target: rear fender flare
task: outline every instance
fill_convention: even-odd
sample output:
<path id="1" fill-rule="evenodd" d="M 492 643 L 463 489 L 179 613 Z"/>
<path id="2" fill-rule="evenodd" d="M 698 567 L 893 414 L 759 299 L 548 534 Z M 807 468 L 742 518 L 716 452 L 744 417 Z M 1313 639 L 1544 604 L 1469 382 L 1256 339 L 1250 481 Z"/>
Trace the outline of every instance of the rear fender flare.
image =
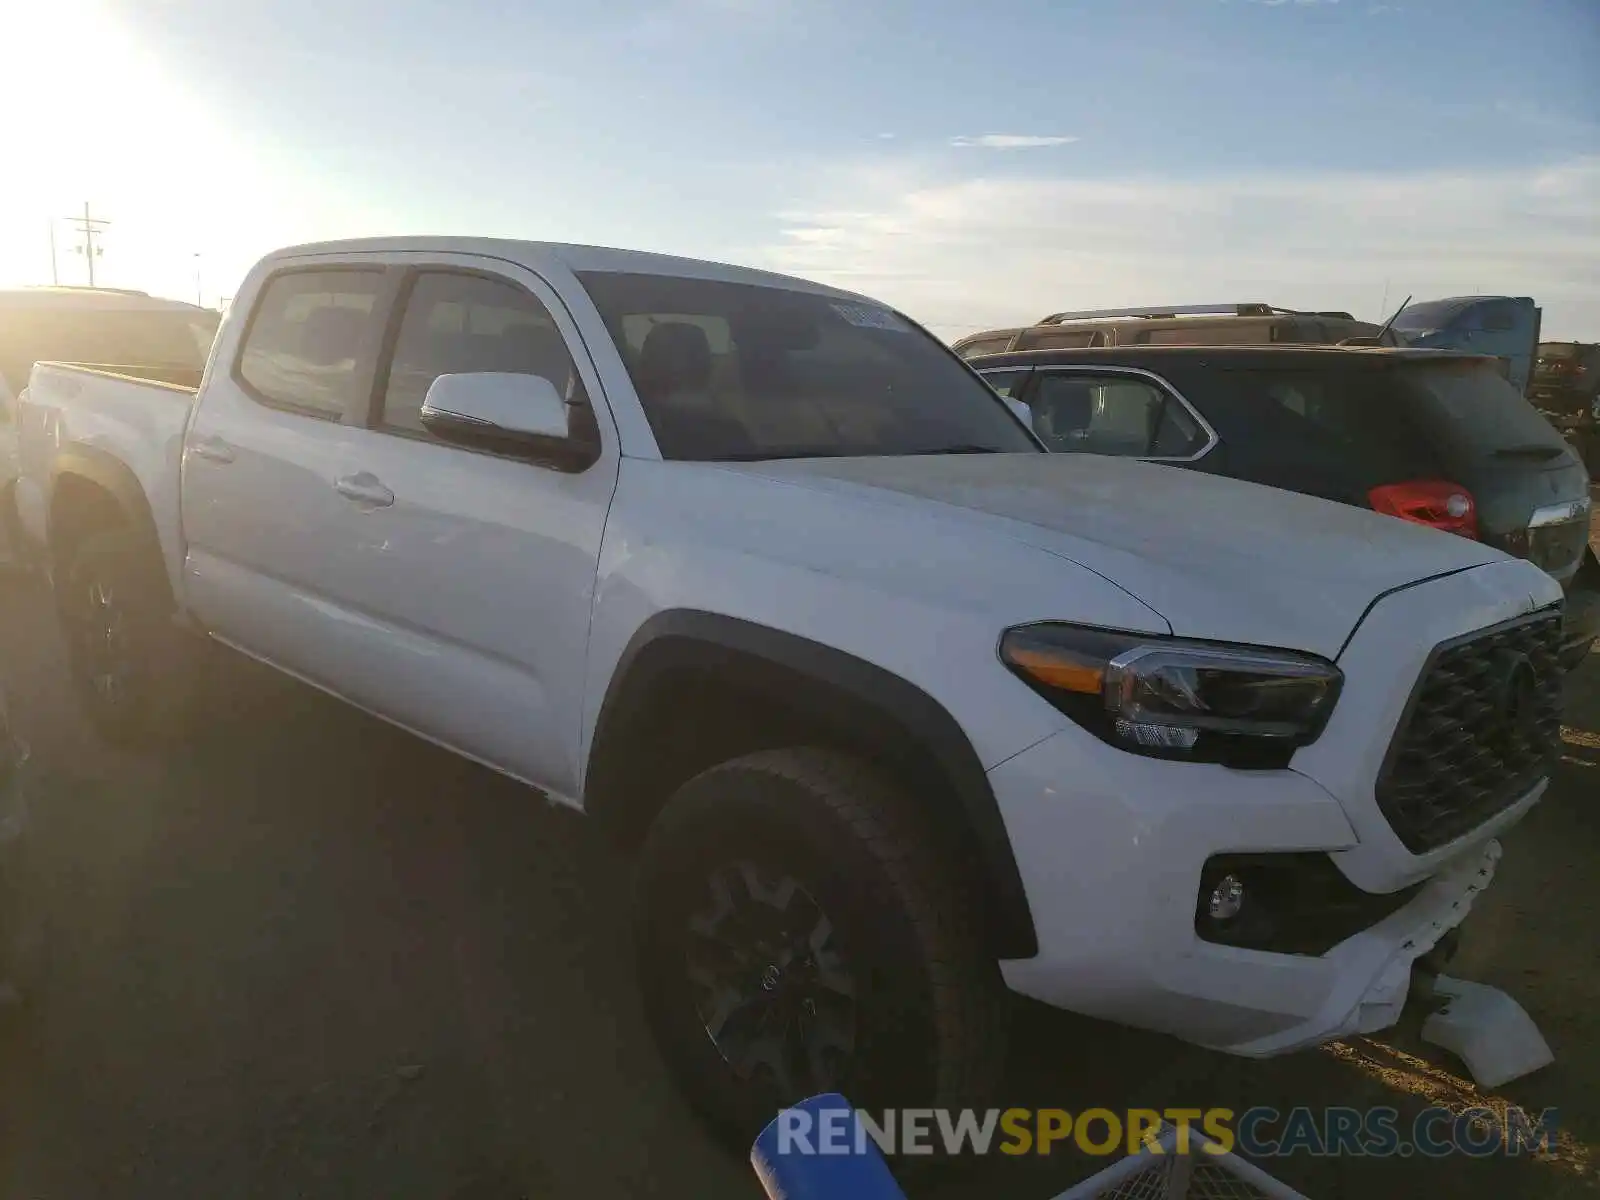
<path id="1" fill-rule="evenodd" d="M 69 480 L 79 480 L 93 484 L 111 497 L 127 523 L 153 554 L 161 558 L 161 546 L 150 504 L 136 475 L 125 463 L 97 447 L 78 445 L 64 450 L 57 455 L 51 474 L 50 503 L 47 512 L 47 536 L 52 558 L 57 557 L 65 547 L 60 546 L 55 524 L 59 497 L 64 483 Z"/>

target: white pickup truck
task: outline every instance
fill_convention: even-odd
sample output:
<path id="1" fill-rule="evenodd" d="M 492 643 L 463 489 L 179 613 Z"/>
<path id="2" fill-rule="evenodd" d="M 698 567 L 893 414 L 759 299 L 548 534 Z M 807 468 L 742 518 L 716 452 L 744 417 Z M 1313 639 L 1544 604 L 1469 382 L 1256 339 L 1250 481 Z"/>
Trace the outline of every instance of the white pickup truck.
<path id="1" fill-rule="evenodd" d="M 287 248 L 255 267 L 221 327 L 199 390 L 40 363 L 21 412 L 20 521 L 49 570 L 84 702 L 104 733 L 127 741 L 159 732 L 203 634 L 586 812 L 638 852 L 636 948 L 645 1004 L 665 1056 L 703 1114 L 741 1138 L 785 1100 L 839 1086 L 862 1106 L 976 1101 L 997 1078 L 1006 991 L 1243 1055 L 1267 1056 L 1396 1022 L 1417 960 L 1449 938 L 1494 872 L 1501 833 L 1541 796 L 1558 739 L 1560 589 L 1544 572 L 1480 544 L 1352 508 L 1199 473 L 1110 458 L 1050 455 L 960 360 L 910 319 L 867 298 L 761 272 L 641 253 L 507 241 L 404 238 Z"/>

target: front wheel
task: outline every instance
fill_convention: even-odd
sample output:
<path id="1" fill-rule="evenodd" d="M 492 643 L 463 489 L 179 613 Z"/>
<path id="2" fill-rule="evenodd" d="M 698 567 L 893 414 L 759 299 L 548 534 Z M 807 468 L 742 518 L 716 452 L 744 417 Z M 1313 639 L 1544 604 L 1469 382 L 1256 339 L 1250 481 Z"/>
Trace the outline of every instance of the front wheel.
<path id="1" fill-rule="evenodd" d="M 1003 1065 L 1006 996 L 995 961 L 983 951 L 969 898 L 928 837 L 908 797 L 866 765 L 822 749 L 764 751 L 711 768 L 674 794 L 646 840 L 635 893 L 636 958 L 647 1015 L 664 1057 L 693 1105 L 725 1140 L 742 1150 L 779 1109 L 812 1095 L 839 1090 L 859 1109 L 980 1106 L 987 1101 Z"/>

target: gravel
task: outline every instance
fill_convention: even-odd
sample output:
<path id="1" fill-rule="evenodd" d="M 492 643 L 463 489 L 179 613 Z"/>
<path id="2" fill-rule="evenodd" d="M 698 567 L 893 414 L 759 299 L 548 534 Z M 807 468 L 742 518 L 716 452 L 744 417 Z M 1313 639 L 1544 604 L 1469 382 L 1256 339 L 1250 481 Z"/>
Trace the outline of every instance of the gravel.
<path id="1" fill-rule="evenodd" d="M 21 1012 L 0 1015 L 0 1197 L 36 1200 L 191 1196 L 582 1197 L 752 1197 L 760 1194 L 748 1165 L 713 1148 L 667 1082 L 639 1019 L 626 944 L 626 871 L 573 814 L 552 810 L 517 786 L 249 664 L 235 664 L 205 732 L 175 754 L 147 759 L 111 753 L 88 734 L 66 692 L 48 608 L 31 584 L 0 579 L 0 671 L 22 734 L 32 744 L 29 919 L 45 951 Z M 1467 926 L 1458 973 L 1511 989 L 1543 1026 L 1558 1064 L 1504 1091 L 1529 1107 L 1560 1106 L 1568 1143 L 1557 1161 L 1292 1160 L 1264 1165 L 1316 1197 L 1476 1196 L 1590 1194 L 1600 1159 L 1600 956 L 1595 953 L 1600 832 L 1600 659 L 1573 686 L 1567 754 L 1549 798 L 1509 839 L 1501 876 Z M 1243 1062 L 1019 1003 L 1008 1103 L 1037 1106 L 1399 1104 L 1476 1101 L 1457 1063 L 1405 1032 L 1272 1062 Z M 999 1159 L 911 1179 L 913 1196 L 1045 1199 L 1100 1164 L 1058 1152 L 1047 1159 Z"/>

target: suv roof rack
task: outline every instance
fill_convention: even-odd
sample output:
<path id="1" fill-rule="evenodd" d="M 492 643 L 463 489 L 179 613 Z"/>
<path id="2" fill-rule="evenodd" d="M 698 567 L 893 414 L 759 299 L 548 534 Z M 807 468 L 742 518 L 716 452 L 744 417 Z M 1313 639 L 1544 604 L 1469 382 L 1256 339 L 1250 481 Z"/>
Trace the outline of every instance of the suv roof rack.
<path id="1" fill-rule="evenodd" d="M 1035 323 L 1039 325 L 1059 324 L 1074 321 L 1125 318 L 1156 319 L 1203 315 L 1222 316 L 1255 317 L 1278 315 L 1313 316 L 1354 320 L 1352 313 L 1337 311 L 1310 312 L 1254 302 L 1104 309 L 1060 312 L 1048 315 Z"/>

